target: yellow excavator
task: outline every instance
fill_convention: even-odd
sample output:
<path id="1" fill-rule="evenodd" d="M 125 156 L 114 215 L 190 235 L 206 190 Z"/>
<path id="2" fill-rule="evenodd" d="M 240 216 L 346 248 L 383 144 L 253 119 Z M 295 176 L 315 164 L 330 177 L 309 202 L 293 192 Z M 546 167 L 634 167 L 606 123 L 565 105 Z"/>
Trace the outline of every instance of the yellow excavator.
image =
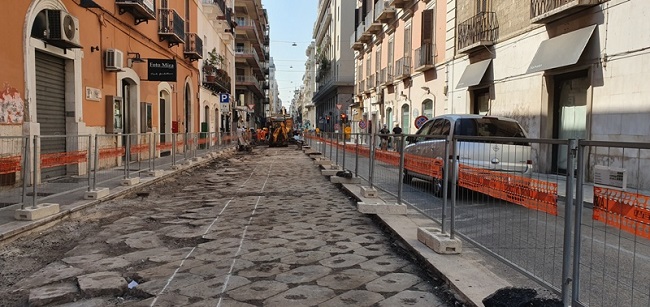
<path id="1" fill-rule="evenodd" d="M 290 137 L 292 137 L 293 125 L 293 119 L 288 115 L 283 114 L 279 114 L 274 116 L 269 117 L 267 122 L 270 124 L 269 147 L 284 147 L 288 146 Z"/>

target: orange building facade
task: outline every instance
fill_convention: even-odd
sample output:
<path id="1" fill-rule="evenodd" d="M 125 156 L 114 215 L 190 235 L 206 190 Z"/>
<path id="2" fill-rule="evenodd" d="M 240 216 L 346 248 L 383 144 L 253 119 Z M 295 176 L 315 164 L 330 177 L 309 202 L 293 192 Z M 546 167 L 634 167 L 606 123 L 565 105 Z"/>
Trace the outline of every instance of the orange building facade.
<path id="1" fill-rule="evenodd" d="M 0 79 L 5 84 L 0 122 L 0 135 L 8 136 L 31 135 L 72 135 L 157 132 L 164 133 L 200 131 L 199 89 L 202 84 L 197 60 L 203 59 L 202 35 L 197 34 L 197 16 L 201 4 L 194 0 L 94 0 L 90 1 L 68 0 L 33 0 L 12 2 L 12 10 L 4 12 L 0 24 L 7 34 L 0 58 Z"/>

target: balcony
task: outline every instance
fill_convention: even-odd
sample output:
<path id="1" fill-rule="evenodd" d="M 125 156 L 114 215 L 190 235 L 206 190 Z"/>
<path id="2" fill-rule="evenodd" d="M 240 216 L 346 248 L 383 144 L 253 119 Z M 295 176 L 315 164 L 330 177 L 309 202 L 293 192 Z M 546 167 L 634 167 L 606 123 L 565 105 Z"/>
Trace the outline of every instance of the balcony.
<path id="1" fill-rule="evenodd" d="M 389 0 L 390 6 L 392 6 L 396 8 L 403 8 L 411 1 L 409 0 Z"/>
<path id="2" fill-rule="evenodd" d="M 602 1 L 596 0 L 531 0 L 530 14 L 531 22 L 534 23 L 546 24 L 556 20 L 575 13 L 587 7 L 598 5 Z"/>
<path id="3" fill-rule="evenodd" d="M 232 4 L 232 0 L 202 0 L 202 4 L 208 5 L 215 6 L 219 8 L 219 10 L 213 9 L 210 7 L 205 7 L 204 13 L 205 12 L 209 20 L 225 20 L 230 28 L 226 32 L 234 34 L 234 30 L 236 26 L 234 19 L 233 21 Z"/>
<path id="4" fill-rule="evenodd" d="M 424 43 L 421 47 L 415 50 L 414 61 L 414 71 L 425 71 L 434 67 L 435 61 L 435 45 L 431 43 Z"/>
<path id="5" fill-rule="evenodd" d="M 185 42 L 185 23 L 178 13 L 173 9 L 164 8 L 159 10 L 159 29 L 158 33 L 160 42 L 166 40 L 169 44 L 170 48 L 179 44 Z"/>
<path id="6" fill-rule="evenodd" d="M 458 27 L 458 48 L 460 53 L 468 53 L 483 46 L 492 46 L 498 37 L 498 24 L 495 12 L 482 12 L 459 24 Z"/>
<path id="7" fill-rule="evenodd" d="M 198 60 L 203 58 L 203 43 L 201 38 L 195 33 L 185 33 L 184 57 L 189 58 L 190 62 Z"/>
<path id="8" fill-rule="evenodd" d="M 235 54 L 236 60 L 240 60 L 238 62 L 245 62 L 254 69 L 262 71 L 262 69 L 259 57 L 255 49 L 247 48 L 236 47 L 235 50 Z"/>
<path id="9" fill-rule="evenodd" d="M 134 18 L 136 26 L 142 22 L 147 22 L 150 20 L 156 20 L 156 15 L 155 0 L 115 0 L 115 2 L 118 7 L 120 16 L 128 11 Z"/>
<path id="10" fill-rule="evenodd" d="M 231 78 L 225 70 L 221 69 L 215 69 L 213 70 L 204 70 L 203 79 L 203 86 L 209 89 L 214 93 L 231 92 Z"/>
<path id="11" fill-rule="evenodd" d="M 374 19 L 375 21 L 379 21 L 381 23 L 387 23 L 392 19 L 394 18 L 396 13 L 396 9 L 395 8 L 390 6 L 389 1 L 385 0 L 380 0 L 375 3 L 376 4 L 374 8 Z"/>
<path id="12" fill-rule="evenodd" d="M 391 62 L 387 64 L 386 71 L 386 85 L 388 85 L 392 84 L 394 80 L 394 76 L 393 63 Z"/>
<path id="13" fill-rule="evenodd" d="M 262 45 L 261 37 L 260 37 L 258 29 L 258 25 L 256 21 L 248 18 L 236 17 L 237 28 L 236 29 L 237 37 L 245 37 L 251 42 L 258 45 Z"/>
<path id="14" fill-rule="evenodd" d="M 374 17 L 373 10 L 370 10 L 367 14 L 364 19 L 364 23 L 366 26 L 366 32 L 370 33 L 371 34 L 375 34 L 379 33 L 382 29 L 382 24 L 379 22 L 374 22 Z"/>
<path id="15" fill-rule="evenodd" d="M 350 39 L 350 48 L 354 50 L 359 51 L 363 50 L 364 46 L 364 44 L 356 39 L 356 33 L 353 32 Z"/>
<path id="16" fill-rule="evenodd" d="M 404 79 L 410 77 L 411 73 L 411 58 L 410 56 L 406 56 L 397 60 L 395 66 L 395 73 L 394 78 L 399 80 Z"/>
<path id="17" fill-rule="evenodd" d="M 250 75 L 237 75 L 235 80 L 236 88 L 241 89 L 245 88 L 257 94 L 257 96 L 262 97 L 264 96 L 264 91 L 263 93 L 262 87 L 263 87 L 260 81 L 257 80 L 254 76 Z"/>
<path id="18" fill-rule="evenodd" d="M 376 88 L 375 78 L 375 74 L 371 75 L 370 76 L 368 79 L 369 80 L 367 85 L 369 89 L 369 90 L 374 91 Z"/>
<path id="19" fill-rule="evenodd" d="M 360 81 L 358 84 L 357 89 L 357 93 L 358 95 L 362 95 L 365 90 L 365 81 Z"/>

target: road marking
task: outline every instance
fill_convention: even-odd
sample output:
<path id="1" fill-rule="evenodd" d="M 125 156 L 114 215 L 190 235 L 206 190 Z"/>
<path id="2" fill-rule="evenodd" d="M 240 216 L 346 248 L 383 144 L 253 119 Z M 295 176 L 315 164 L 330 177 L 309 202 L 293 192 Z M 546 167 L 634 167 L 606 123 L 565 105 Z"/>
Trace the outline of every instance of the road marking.
<path id="1" fill-rule="evenodd" d="M 226 290 L 234 268 L 236 261 L 239 256 L 246 236 L 247 230 L 251 223 L 262 196 L 258 196 L 256 203 L 247 223 L 243 231 L 238 249 L 235 255 L 225 280 L 220 294 L 219 295 L 219 300 L 216 307 L 220 307 L 223 299 L 223 295 Z M 273 166 L 274 161 L 273 160 L 269 166 L 269 169 L 265 181 L 261 187 L 260 192 L 264 192 L 263 191 L 270 177 L 271 170 Z"/>
<path id="2" fill-rule="evenodd" d="M 183 265 L 186 259 L 190 257 L 197 247 L 194 247 L 182 260 L 178 267 L 170 277 L 165 285 L 156 296 L 150 305 L 150 307 L 153 307 L 157 301 L 160 295 L 162 295 L 167 288 L 171 283 L 175 277 L 177 273 Z M 233 195 L 227 202 L 220 212 L 203 234 L 204 237 L 210 229 L 217 221 L 221 215 L 232 201 L 235 197 Z M 253 175 L 257 169 L 257 165 L 251 173 L 251 174 L 246 180 L 243 185 L 242 185 L 236 190 L 238 191 L 245 186 L 248 181 L 253 177 Z M 268 181 L 268 175 L 267 178 Z"/>

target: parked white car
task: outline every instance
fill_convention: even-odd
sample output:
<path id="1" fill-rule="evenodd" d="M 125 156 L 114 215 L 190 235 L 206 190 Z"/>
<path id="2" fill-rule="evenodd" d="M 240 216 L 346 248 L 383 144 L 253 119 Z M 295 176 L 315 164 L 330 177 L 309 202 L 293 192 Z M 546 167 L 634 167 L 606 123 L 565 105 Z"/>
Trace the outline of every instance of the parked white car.
<path id="1" fill-rule="evenodd" d="M 444 136 L 451 140 L 450 136 L 506 137 L 527 139 L 527 135 L 518 122 L 510 118 L 467 114 L 461 115 L 442 115 L 428 120 L 415 134 L 420 136 L 407 136 L 407 145 L 404 150 L 407 155 L 407 160 L 409 154 L 443 161 L 447 160 L 447 166 L 451 167 L 451 161 L 445 157 L 445 139 L 432 139 L 433 136 Z M 487 139 L 478 141 L 458 141 L 458 164 L 472 167 L 512 173 L 528 174 L 532 173 L 532 163 L 530 159 L 531 149 L 530 144 L 524 140 L 520 142 L 509 142 L 505 143 Z M 405 169 L 403 179 L 404 183 L 410 183 L 414 177 L 432 181 L 434 185 L 434 193 L 439 194 L 442 190 L 442 181 L 437 178 L 432 178 L 427 170 L 415 169 Z M 452 154 L 451 143 L 449 141 L 448 155 Z"/>

